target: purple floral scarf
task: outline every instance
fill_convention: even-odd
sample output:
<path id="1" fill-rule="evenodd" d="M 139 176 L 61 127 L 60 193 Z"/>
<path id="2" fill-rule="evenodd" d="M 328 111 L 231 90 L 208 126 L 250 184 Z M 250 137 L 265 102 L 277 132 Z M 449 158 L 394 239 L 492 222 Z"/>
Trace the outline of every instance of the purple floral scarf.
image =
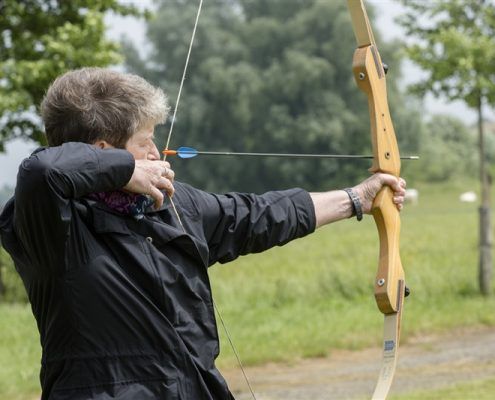
<path id="1" fill-rule="evenodd" d="M 126 192 L 119 190 L 118 191 L 91 193 L 88 197 L 92 199 L 103 203 L 108 207 L 117 212 L 124 215 L 130 215 L 137 219 L 141 219 L 144 215 L 146 208 L 153 204 L 154 200 L 144 195 Z"/>

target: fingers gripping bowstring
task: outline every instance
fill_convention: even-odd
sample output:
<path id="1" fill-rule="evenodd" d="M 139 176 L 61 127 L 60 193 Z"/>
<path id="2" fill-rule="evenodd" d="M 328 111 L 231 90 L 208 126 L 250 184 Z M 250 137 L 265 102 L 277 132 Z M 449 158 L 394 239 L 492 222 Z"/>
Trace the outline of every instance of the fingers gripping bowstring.
<path id="1" fill-rule="evenodd" d="M 199 19 L 202 10 L 203 0 L 200 0 L 192 33 L 180 84 L 172 118 L 169 132 L 167 138 L 165 149 L 168 149 L 176 120 L 177 112 L 186 75 L 189 63 L 191 53 L 194 42 Z M 241 370 L 242 374 L 251 394 L 252 398 L 256 400 L 256 397 L 243 367 L 241 360 L 222 316 L 215 302 L 212 303 L 216 311 L 229 343 L 233 351 L 238 364 Z M 172 206 L 175 215 L 184 232 L 186 232 L 176 207 L 170 195 L 168 197 Z M 164 154 L 163 161 L 166 161 L 166 154 Z"/>

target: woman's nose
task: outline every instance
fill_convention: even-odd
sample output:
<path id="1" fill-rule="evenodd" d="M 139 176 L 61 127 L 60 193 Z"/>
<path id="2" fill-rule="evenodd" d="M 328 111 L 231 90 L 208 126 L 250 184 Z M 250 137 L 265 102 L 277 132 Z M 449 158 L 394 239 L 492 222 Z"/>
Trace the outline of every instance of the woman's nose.
<path id="1" fill-rule="evenodd" d="M 152 147 L 148 155 L 148 159 L 153 160 L 159 160 L 160 158 L 160 154 L 156 145 L 153 143 Z"/>

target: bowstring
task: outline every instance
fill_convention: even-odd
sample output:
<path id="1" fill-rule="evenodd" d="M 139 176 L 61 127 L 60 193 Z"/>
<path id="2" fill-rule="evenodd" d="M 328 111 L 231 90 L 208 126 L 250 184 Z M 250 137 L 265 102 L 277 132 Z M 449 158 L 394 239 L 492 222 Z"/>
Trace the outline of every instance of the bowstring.
<path id="1" fill-rule="evenodd" d="M 239 355 L 234 344 L 230 334 L 228 330 L 218 307 L 214 301 L 213 300 L 213 305 L 218 315 L 224 330 L 229 343 L 232 349 L 238 364 L 240 368 L 243 375 L 245 381 L 248 387 L 250 392 L 253 399 L 256 400 L 256 397 L 244 368 Z"/>
<path id="2" fill-rule="evenodd" d="M 201 12 L 202 8 L 203 0 L 200 0 L 195 21 L 191 38 L 188 50 L 181 80 L 178 93 L 173 115 L 172 118 L 169 132 L 167 138 L 165 149 L 168 149 L 173 130 L 175 123 L 178 108 L 185 79 L 189 63 L 191 53 L 195 37 L 199 19 Z M 166 158 L 166 154 L 164 154 L 163 160 L 167 159 Z"/>
<path id="3" fill-rule="evenodd" d="M 170 128 L 168 133 L 165 148 L 168 150 L 175 123 L 178 108 L 187 71 L 189 63 L 191 53 L 194 42 L 195 37 L 199 19 L 201 12 L 202 8 L 203 0 L 200 0 L 193 29 L 184 67 L 180 83 L 177 97 L 171 122 Z M 171 204 L 175 215 L 184 233 L 186 233 L 186 231 L 176 207 L 171 195 L 167 195 Z M 163 156 L 163 161 L 166 161 L 166 152 Z"/>
<path id="4" fill-rule="evenodd" d="M 191 53 L 194 42 L 198 24 L 203 4 L 203 0 L 200 0 L 192 33 L 190 42 L 183 71 L 176 101 L 170 127 L 165 147 L 168 150 L 176 119 L 177 112 L 182 92 L 189 63 Z M 216 303 L 213 300 L 213 305 L 219 318 L 229 343 L 235 356 L 240 369 L 253 399 L 257 400 L 238 353 L 228 329 Z M 171 204 L 175 215 L 184 233 L 187 233 L 171 195 L 167 195 Z M 166 161 L 166 153 L 163 156 L 163 161 Z"/>

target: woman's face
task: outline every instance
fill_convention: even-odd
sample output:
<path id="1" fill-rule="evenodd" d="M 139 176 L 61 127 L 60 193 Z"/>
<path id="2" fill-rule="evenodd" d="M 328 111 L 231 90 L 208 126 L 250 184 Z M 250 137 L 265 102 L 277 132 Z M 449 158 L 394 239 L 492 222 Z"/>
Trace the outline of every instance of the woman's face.
<path id="1" fill-rule="evenodd" d="M 134 157 L 134 159 L 139 160 L 145 159 L 150 160 L 160 160 L 160 154 L 154 142 L 154 125 L 151 125 L 140 130 L 133 134 L 126 144 L 125 149 L 131 153 Z"/>

